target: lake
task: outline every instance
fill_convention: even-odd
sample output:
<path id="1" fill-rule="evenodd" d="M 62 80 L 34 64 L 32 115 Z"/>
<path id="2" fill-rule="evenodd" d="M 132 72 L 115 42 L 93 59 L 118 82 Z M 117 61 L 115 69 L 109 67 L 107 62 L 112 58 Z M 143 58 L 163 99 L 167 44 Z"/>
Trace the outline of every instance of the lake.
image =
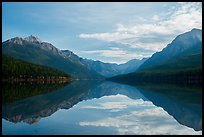
<path id="1" fill-rule="evenodd" d="M 5 135 L 34 134 L 38 135 L 43 134 L 62 134 L 79 135 L 83 134 L 90 135 L 94 134 L 99 135 L 132 134 L 136 135 L 167 134 L 190 134 L 192 135 L 197 134 L 202 135 L 202 89 L 193 87 L 185 87 L 173 85 L 150 85 L 152 84 L 135 85 L 131 86 L 107 81 L 75 81 L 67 85 L 29 85 L 25 84 L 17 85 L 5 85 L 3 88 L 2 124 L 2 134 Z"/>

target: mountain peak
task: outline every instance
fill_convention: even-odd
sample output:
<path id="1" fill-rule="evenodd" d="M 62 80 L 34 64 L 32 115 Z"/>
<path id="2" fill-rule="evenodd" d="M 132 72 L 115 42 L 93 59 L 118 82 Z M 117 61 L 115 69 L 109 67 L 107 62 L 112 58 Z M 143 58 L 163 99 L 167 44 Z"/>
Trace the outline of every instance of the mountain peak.
<path id="1" fill-rule="evenodd" d="M 16 38 L 13 38 L 7 41 L 10 42 L 12 41 L 14 44 L 22 45 L 23 42 L 22 41 L 23 39 L 19 37 L 14 37 Z"/>
<path id="2" fill-rule="evenodd" d="M 37 43 L 42 43 L 42 41 L 39 37 L 32 35 L 29 36 L 23 39 L 29 42 L 33 42 L 32 43 L 34 42 Z"/>
<path id="3" fill-rule="evenodd" d="M 192 41 L 202 41 L 202 30 L 195 28 L 192 29 L 192 30 L 179 35 L 172 41 L 172 43 L 176 42 L 177 45 L 185 45 L 185 46 L 189 44 L 187 44 L 188 42 L 191 46 Z"/>
<path id="4" fill-rule="evenodd" d="M 193 28 L 191 31 L 191 32 L 200 31 L 201 31 L 201 29 Z"/>

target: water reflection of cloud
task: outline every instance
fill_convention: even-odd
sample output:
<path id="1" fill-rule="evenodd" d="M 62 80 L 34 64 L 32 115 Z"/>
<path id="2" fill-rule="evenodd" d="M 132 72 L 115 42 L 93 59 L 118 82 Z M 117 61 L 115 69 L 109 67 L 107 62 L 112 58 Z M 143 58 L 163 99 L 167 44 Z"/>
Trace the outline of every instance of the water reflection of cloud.
<path id="1" fill-rule="evenodd" d="M 105 101 L 110 101 L 111 99 L 111 102 L 101 102 L 97 103 L 97 102 L 91 105 L 81 106 L 81 108 L 94 109 L 105 109 L 110 111 L 111 112 L 117 112 L 123 110 L 125 108 L 127 108 L 133 106 L 151 106 L 153 105 L 152 102 L 147 101 L 143 101 L 142 99 L 135 100 L 133 101 L 129 101 L 133 99 L 130 99 L 126 96 L 118 94 L 114 96 L 105 96 L 100 99 L 103 99 Z"/>
<path id="2" fill-rule="evenodd" d="M 115 128 L 118 132 L 118 134 L 150 134 L 148 135 L 155 134 L 202 134 L 202 131 L 197 132 L 190 128 L 179 124 L 176 120 L 160 107 L 155 107 L 152 103 L 147 101 L 143 101 L 142 99 L 134 100 L 130 99 L 127 97 L 123 95 L 118 95 L 114 96 L 110 96 L 101 98 L 99 99 L 104 101 L 95 102 L 93 105 L 83 106 L 81 106 L 81 108 L 101 110 L 101 111 L 105 110 L 109 110 L 109 112 L 115 112 L 122 111 L 126 113 L 116 113 L 113 115 L 109 115 L 105 118 L 104 119 L 105 116 L 101 119 L 94 121 L 83 121 L 78 124 L 81 126 L 90 126 Z M 129 107 L 134 107 L 134 109 L 125 109 Z M 143 106 L 139 108 L 141 109 L 136 109 L 140 106 Z"/>

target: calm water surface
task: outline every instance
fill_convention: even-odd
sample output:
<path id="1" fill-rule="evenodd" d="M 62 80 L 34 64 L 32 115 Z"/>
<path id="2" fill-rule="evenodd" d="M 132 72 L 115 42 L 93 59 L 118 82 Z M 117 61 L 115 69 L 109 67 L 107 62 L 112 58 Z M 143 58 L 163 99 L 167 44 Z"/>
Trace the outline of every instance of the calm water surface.
<path id="1" fill-rule="evenodd" d="M 12 94 L 20 97 L 16 99 L 6 94 L 3 99 L 4 101 L 2 111 L 2 134 L 202 134 L 202 89 L 190 88 L 165 85 L 144 85 L 134 86 L 124 85 L 107 81 L 103 82 L 97 81 L 77 81 L 63 87 L 61 86 L 54 89 L 54 91 L 27 97 L 20 93 L 23 88 L 12 88 L 11 86 L 4 88 L 5 92 L 12 92 Z M 49 88 L 37 87 L 35 88 L 26 88 L 27 93 L 31 93 L 34 89 L 36 93 Z"/>

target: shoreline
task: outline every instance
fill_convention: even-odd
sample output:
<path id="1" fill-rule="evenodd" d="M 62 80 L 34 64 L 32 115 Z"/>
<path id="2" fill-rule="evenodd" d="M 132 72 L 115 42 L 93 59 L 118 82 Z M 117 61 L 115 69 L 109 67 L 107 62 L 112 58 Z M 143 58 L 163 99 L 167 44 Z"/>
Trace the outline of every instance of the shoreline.
<path id="1" fill-rule="evenodd" d="M 19 77 L 15 77 L 11 76 L 13 77 L 3 78 L 2 77 L 2 82 L 5 83 L 22 83 L 20 82 L 27 83 L 32 83 L 30 84 L 35 83 L 43 84 L 46 83 L 48 84 L 51 83 L 49 84 L 54 83 L 68 83 L 72 81 L 73 81 L 73 79 L 69 77 L 61 76 L 34 76 L 36 77 L 32 76 Z"/>

